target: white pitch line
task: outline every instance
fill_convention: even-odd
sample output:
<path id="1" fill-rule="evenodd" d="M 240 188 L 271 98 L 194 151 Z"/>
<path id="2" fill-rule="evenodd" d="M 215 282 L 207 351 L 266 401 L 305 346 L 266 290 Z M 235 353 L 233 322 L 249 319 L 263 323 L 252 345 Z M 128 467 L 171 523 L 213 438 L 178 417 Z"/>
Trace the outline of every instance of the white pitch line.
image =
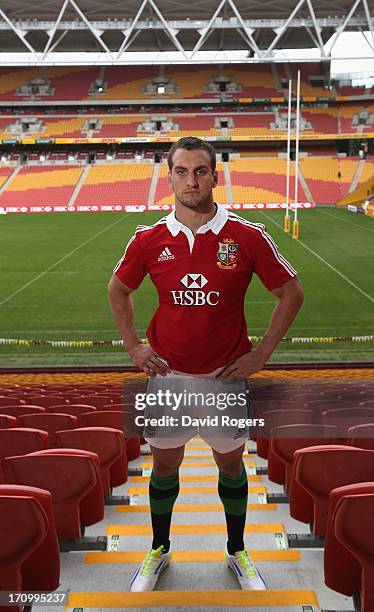
<path id="1" fill-rule="evenodd" d="M 354 288 L 370 301 L 374 304 L 374 298 L 368 294 L 347 277 L 328 262 L 317 253 L 305 244 L 305 243 L 298 239 L 296 242 L 302 246 L 322 262 L 332 270 Z M 283 226 L 282 226 L 267 215 L 263 211 L 259 211 L 259 212 L 277 226 L 283 230 Z"/>
<path id="2" fill-rule="evenodd" d="M 334 219 L 345 223 L 360 229 L 362 229 L 371 233 L 374 233 L 374 230 L 372 229 L 367 228 L 361 225 L 357 224 L 351 222 L 341 218 L 338 216 L 333 215 L 321 210 L 319 210 L 319 212 Z"/>
<path id="3" fill-rule="evenodd" d="M 124 216 L 118 220 L 92 236 L 84 242 L 75 248 L 46 269 L 38 275 L 26 283 L 21 287 L 0 302 L 0 307 L 7 302 L 26 288 L 45 275 L 51 270 L 58 266 L 59 264 L 67 259 L 76 252 L 97 237 L 102 234 L 115 225 L 124 220 Z"/>

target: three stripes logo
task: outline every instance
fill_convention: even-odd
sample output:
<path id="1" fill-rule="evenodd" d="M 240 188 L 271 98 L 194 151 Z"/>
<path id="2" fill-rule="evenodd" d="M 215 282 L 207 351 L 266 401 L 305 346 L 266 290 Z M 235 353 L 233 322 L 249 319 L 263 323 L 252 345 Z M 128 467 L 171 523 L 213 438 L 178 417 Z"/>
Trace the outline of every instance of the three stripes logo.
<path id="1" fill-rule="evenodd" d="M 158 258 L 158 262 L 166 261 L 175 259 L 174 255 L 171 253 L 170 249 L 166 246 L 162 251 Z"/>

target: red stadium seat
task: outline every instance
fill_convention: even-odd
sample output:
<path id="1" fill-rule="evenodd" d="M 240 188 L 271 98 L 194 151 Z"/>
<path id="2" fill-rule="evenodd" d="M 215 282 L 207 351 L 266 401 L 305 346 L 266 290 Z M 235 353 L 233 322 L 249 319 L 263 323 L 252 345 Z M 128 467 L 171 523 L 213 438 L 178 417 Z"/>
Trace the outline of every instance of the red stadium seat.
<path id="1" fill-rule="evenodd" d="M 274 410 L 261 412 L 261 416 L 265 421 L 265 426 L 257 428 L 256 436 L 257 440 L 257 454 L 261 457 L 267 459 L 269 452 L 269 442 L 270 432 L 273 428 L 278 426 L 298 423 L 302 424 L 306 424 L 315 422 L 314 412 L 310 410 L 281 409 L 283 410 Z"/>
<path id="2" fill-rule="evenodd" d="M 83 395 L 81 396 L 81 400 L 86 404 L 88 404 L 94 406 L 97 410 L 101 410 L 104 405 L 112 404 L 112 398 L 109 396 L 97 394 L 94 394 L 90 395 Z"/>
<path id="3" fill-rule="evenodd" d="M 364 425 L 359 425 L 352 427 L 348 428 L 348 443 L 349 445 L 370 450 L 374 450 L 374 424 L 366 424 Z"/>
<path id="4" fill-rule="evenodd" d="M 123 416 L 121 412 L 117 411 L 111 411 L 98 411 L 85 413 L 80 416 L 79 421 L 81 427 L 107 427 L 119 430 L 123 430 Z"/>
<path id="5" fill-rule="evenodd" d="M 285 490 L 289 491 L 291 482 L 293 466 L 294 454 L 296 450 L 310 446 L 314 446 L 338 443 L 342 443 L 337 438 L 337 427 L 321 425 L 312 424 L 308 425 L 298 424 L 293 424 L 289 425 L 282 425 L 271 430 L 270 439 L 270 447 L 268 464 L 269 478 L 275 482 L 285 485 Z M 273 464 L 275 458 L 279 460 L 284 468 L 284 479 L 282 480 L 280 471 Z"/>
<path id="6" fill-rule="evenodd" d="M 336 488 L 331 491 L 329 501 L 329 507 L 324 547 L 324 566 L 325 582 L 328 587 L 347 596 L 351 596 L 359 590 L 361 578 L 361 568 L 359 564 L 349 551 L 342 545 L 336 537 L 333 528 L 334 516 L 336 508 L 341 499 L 348 495 L 366 494 L 367 493 L 374 494 L 374 482 L 364 482 Z"/>
<path id="7" fill-rule="evenodd" d="M 47 409 L 51 406 L 53 406 L 57 404 L 61 404 L 65 403 L 64 399 L 62 395 L 55 395 L 57 396 L 39 394 L 31 395 L 29 394 L 27 398 L 30 404 L 34 404 L 38 406 L 41 406 Z"/>
<path id="8" fill-rule="evenodd" d="M 0 499 L 0 590 L 5 591 L 22 591 L 22 565 L 37 549 L 46 537 L 48 532 L 48 521 L 45 511 L 37 499 L 29 496 L 10 496 L 2 495 Z M 10 606 L 5 610 L 11 610 Z"/>
<path id="9" fill-rule="evenodd" d="M 21 403 L 20 399 L 12 396 L 1 396 L 0 399 L 0 408 L 4 406 L 13 405 L 17 405 L 21 404 Z"/>
<path id="10" fill-rule="evenodd" d="M 0 458 L 2 458 L 19 455 L 24 455 L 48 448 L 48 434 L 44 431 L 28 428 L 12 428 L 0 430 Z"/>
<path id="11" fill-rule="evenodd" d="M 88 456 L 68 454 L 52 454 L 45 451 L 24 456 L 11 457 L 4 460 L 7 480 L 14 484 L 23 484 L 48 490 L 52 493 L 57 532 L 59 540 L 67 540 L 81 537 L 81 520 L 79 508 L 80 503 L 97 482 L 97 474 L 93 462 Z"/>
<path id="12" fill-rule="evenodd" d="M 74 416 L 78 418 L 84 413 L 96 411 L 95 407 L 91 405 L 81 404 L 67 404 L 65 405 L 59 405 L 49 408 L 48 412 L 53 413 L 67 414 Z"/>
<path id="13" fill-rule="evenodd" d="M 46 409 L 40 406 L 24 404 L 25 405 L 8 405 L 10 406 L 0 408 L 0 414 L 3 414 L 16 417 L 26 414 L 37 413 L 45 413 Z"/>
<path id="14" fill-rule="evenodd" d="M 334 425 L 339 427 L 339 436 L 347 436 L 347 430 L 351 427 L 370 423 L 374 423 L 374 407 L 358 407 L 356 406 L 351 408 L 339 408 L 322 412 L 321 417 L 321 423 L 328 425 Z"/>
<path id="15" fill-rule="evenodd" d="M 79 505 L 80 516 L 81 522 L 81 526 L 86 527 L 100 522 L 104 517 L 104 497 L 100 467 L 97 455 L 91 452 L 79 449 L 67 449 L 58 448 L 54 449 L 48 449 L 44 451 L 41 451 L 37 454 L 69 455 L 89 457 L 95 470 L 96 478 L 95 486 L 85 495 Z"/>
<path id="16" fill-rule="evenodd" d="M 128 461 L 132 461 L 140 457 L 140 443 L 139 438 L 126 438 L 126 443 L 127 459 Z"/>
<path id="17" fill-rule="evenodd" d="M 295 452 L 295 479 L 307 492 L 313 498 L 313 531 L 314 535 L 323 537 L 326 530 L 328 511 L 329 495 L 332 489 L 349 484 L 369 481 L 374 475 L 374 451 L 360 449 L 348 446 L 330 445 L 300 449 Z"/>
<path id="18" fill-rule="evenodd" d="M 352 555 L 357 560 L 361 567 L 360 612 L 372 612 L 374 609 L 374 591 L 373 587 L 374 573 L 374 526 L 373 522 L 374 510 L 374 493 L 368 494 L 348 495 L 341 498 L 336 508 L 333 521 L 333 527 L 335 535 L 340 542 Z"/>
<path id="19" fill-rule="evenodd" d="M 119 484 L 126 482 L 127 476 L 127 460 L 125 443 L 122 431 L 110 428 L 98 427 L 88 427 L 67 431 L 60 431 L 56 433 L 57 444 L 61 447 L 75 448 L 87 450 L 96 453 L 98 457 L 101 471 L 104 493 L 105 496 L 110 496 L 113 485 L 111 481 L 111 468 L 122 460 L 123 468 L 123 479 Z"/>
<path id="20" fill-rule="evenodd" d="M 122 403 L 118 403 L 106 404 L 102 405 L 99 410 L 102 411 L 110 411 L 123 412 L 124 408 L 124 406 L 123 401 Z"/>
<path id="21" fill-rule="evenodd" d="M 34 551 L 26 560 L 22 566 L 22 591 L 40 591 L 47 592 L 55 590 L 59 586 L 60 570 L 60 562 L 59 549 L 56 530 L 51 492 L 42 489 L 31 487 L 15 485 L 0 485 L 0 504 L 3 496 L 35 498 L 43 509 L 46 515 L 48 523 L 48 529 L 45 537 Z"/>
<path id="22" fill-rule="evenodd" d="M 4 415 L 0 414 L 0 429 L 5 429 L 10 428 L 17 427 L 17 418 L 9 415 Z"/>
<path id="23" fill-rule="evenodd" d="M 18 421 L 19 425 L 25 427 L 31 427 L 46 431 L 49 437 L 49 447 L 56 447 L 57 443 L 55 435 L 55 432 L 61 430 L 73 429 L 78 427 L 78 418 L 72 415 L 56 413 L 45 413 L 43 414 L 34 414 L 19 416 Z"/>

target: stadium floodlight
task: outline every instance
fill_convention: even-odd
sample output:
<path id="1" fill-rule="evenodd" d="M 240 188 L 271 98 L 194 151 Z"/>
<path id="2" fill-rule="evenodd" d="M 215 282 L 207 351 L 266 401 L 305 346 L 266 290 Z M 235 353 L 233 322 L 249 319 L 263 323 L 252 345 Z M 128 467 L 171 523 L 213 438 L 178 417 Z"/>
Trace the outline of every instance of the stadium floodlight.
<path id="1" fill-rule="evenodd" d="M 290 230 L 289 200 L 290 171 L 290 151 L 291 129 L 291 118 L 292 96 L 292 81 L 293 80 L 289 79 L 288 98 L 288 107 L 287 130 L 287 165 L 286 188 L 286 213 L 284 223 L 284 231 L 288 233 Z"/>
<path id="2" fill-rule="evenodd" d="M 294 207 L 294 217 L 292 237 L 295 239 L 299 239 L 299 223 L 297 218 L 298 200 L 298 187 L 299 165 L 299 135 L 300 113 L 300 69 L 297 72 L 297 88 L 296 111 L 296 136 L 295 159 L 295 174 Z"/>

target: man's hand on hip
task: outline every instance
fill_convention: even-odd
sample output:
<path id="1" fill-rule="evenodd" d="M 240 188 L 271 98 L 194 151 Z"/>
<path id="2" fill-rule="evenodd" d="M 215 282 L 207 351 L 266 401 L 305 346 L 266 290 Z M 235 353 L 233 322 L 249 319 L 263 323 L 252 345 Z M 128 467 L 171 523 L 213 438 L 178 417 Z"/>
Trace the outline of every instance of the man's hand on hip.
<path id="1" fill-rule="evenodd" d="M 155 377 L 158 373 L 163 376 L 172 371 L 171 370 L 165 361 L 157 356 L 149 344 L 138 343 L 128 350 L 128 352 L 134 364 L 146 373 L 151 377 Z"/>
<path id="2" fill-rule="evenodd" d="M 220 379 L 235 379 L 246 378 L 262 369 L 266 361 L 265 355 L 256 350 L 252 350 L 238 358 L 226 366 L 224 368 L 216 377 Z"/>

